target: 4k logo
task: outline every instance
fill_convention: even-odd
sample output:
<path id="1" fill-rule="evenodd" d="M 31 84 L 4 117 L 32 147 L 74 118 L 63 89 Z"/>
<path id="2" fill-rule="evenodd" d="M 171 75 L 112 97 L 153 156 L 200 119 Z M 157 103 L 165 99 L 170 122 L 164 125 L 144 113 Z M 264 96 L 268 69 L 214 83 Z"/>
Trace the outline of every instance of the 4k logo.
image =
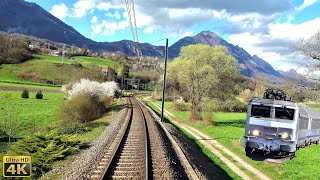
<path id="1" fill-rule="evenodd" d="M 4 177 L 30 177 L 31 175 L 31 156 L 4 156 L 3 159 L 3 173 Z"/>

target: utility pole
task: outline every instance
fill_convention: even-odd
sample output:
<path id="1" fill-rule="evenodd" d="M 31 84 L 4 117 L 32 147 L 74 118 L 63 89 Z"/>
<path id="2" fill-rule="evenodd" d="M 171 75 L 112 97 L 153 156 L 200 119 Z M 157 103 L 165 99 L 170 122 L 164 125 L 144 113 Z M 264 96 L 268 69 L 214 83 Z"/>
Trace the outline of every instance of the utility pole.
<path id="1" fill-rule="evenodd" d="M 122 74 L 121 81 L 121 96 L 123 96 L 123 87 L 124 81 L 123 83 L 124 79 L 124 74 Z"/>
<path id="2" fill-rule="evenodd" d="M 65 44 L 63 45 L 62 56 L 62 64 L 64 64 L 64 60 L 65 52 Z"/>
<path id="3" fill-rule="evenodd" d="M 161 118 L 161 122 L 163 122 L 164 108 L 165 93 L 166 83 L 166 75 L 167 67 L 168 51 L 168 38 L 166 38 L 165 54 L 165 60 L 164 75 L 163 82 L 162 97 L 162 105 Z"/>
<path id="4" fill-rule="evenodd" d="M 140 78 L 138 81 L 138 88 L 137 92 L 139 95 L 139 90 L 140 86 L 139 88 L 140 84 Z"/>

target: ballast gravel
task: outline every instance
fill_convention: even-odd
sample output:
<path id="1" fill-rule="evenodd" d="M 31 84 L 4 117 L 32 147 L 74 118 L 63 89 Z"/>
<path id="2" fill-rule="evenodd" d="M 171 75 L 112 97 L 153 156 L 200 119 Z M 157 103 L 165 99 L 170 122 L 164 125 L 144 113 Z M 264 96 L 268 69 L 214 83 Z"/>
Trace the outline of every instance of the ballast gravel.
<path id="1" fill-rule="evenodd" d="M 180 147 L 188 160 L 192 167 L 195 171 L 199 179 L 209 179 L 219 180 L 230 179 L 230 178 L 227 174 L 223 172 L 220 167 L 210 160 L 200 149 L 196 143 L 183 134 L 172 125 L 167 123 L 164 123 L 167 129 L 173 137 Z"/>
<path id="2" fill-rule="evenodd" d="M 113 119 L 110 123 L 100 135 L 93 141 L 89 144 L 89 148 L 85 150 L 81 151 L 81 153 L 74 157 L 71 163 L 63 163 L 61 166 L 57 167 L 50 171 L 51 174 L 62 174 L 61 179 L 70 180 L 83 180 L 90 179 L 92 173 L 96 168 L 98 164 L 113 141 L 116 135 L 124 121 L 127 113 L 128 108 L 123 108 L 125 109 L 120 110 Z M 47 179 L 45 176 L 41 179 Z"/>

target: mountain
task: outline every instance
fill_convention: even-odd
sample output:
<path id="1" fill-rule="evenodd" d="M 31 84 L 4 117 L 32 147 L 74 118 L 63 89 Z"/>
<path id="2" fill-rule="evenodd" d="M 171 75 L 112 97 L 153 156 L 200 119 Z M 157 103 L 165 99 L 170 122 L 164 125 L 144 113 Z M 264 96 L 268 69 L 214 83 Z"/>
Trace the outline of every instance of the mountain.
<path id="1" fill-rule="evenodd" d="M 107 51 L 112 52 L 120 51 L 130 56 L 135 55 L 137 43 L 130 41 L 125 40 L 116 42 L 96 42 L 92 40 L 87 38 L 82 35 L 72 27 L 66 24 L 59 19 L 54 16 L 35 3 L 27 2 L 23 0 L 0 0 L 0 31 L 11 33 L 18 33 L 32 36 L 57 42 L 65 43 L 71 45 L 73 44 L 79 47 L 86 45 L 92 50 L 99 52 Z M 150 56 L 164 57 L 164 46 L 154 46 L 150 44 L 144 43 L 137 44 L 141 49 L 143 55 Z"/>
<path id="2" fill-rule="evenodd" d="M 285 76 L 293 78 L 298 78 L 303 75 L 298 74 L 298 72 L 296 71 L 297 70 L 291 69 L 287 71 L 278 70 L 279 73 Z"/>
<path id="3" fill-rule="evenodd" d="M 0 31 L 4 31 L 10 33 L 19 33 L 27 35 L 35 36 L 40 38 L 47 39 L 57 42 L 60 42 L 68 44 L 74 44 L 80 47 L 85 44 L 89 45 L 90 44 L 94 43 L 94 41 L 84 37 L 77 31 L 72 27 L 64 23 L 59 19 L 49 13 L 38 5 L 34 3 L 26 2 L 22 0 L 0 0 Z"/>
<path id="4" fill-rule="evenodd" d="M 214 33 L 209 31 L 204 31 L 192 37 L 188 36 L 181 39 L 172 45 L 169 49 L 169 57 L 172 58 L 176 57 L 179 55 L 181 47 L 192 44 L 206 44 L 212 46 L 222 45 L 226 47 L 231 55 L 232 55 L 237 59 L 238 65 L 240 68 L 241 74 L 249 77 L 253 77 L 261 79 L 264 78 L 270 78 L 268 79 L 277 78 L 274 80 L 278 80 L 282 78 L 282 76 L 279 72 L 275 71 L 271 65 L 262 59 L 257 56 L 256 55 L 252 56 L 246 51 L 242 48 L 236 45 L 229 43 Z"/>
<path id="5" fill-rule="evenodd" d="M 0 0 L 0 31 L 4 31 L 10 33 L 19 33 L 33 36 L 57 42 L 61 42 L 71 45 L 73 44 L 79 47 L 86 45 L 92 50 L 96 52 L 114 52 L 119 51 L 131 56 L 136 55 L 136 47 L 138 46 L 141 51 L 143 56 L 147 56 L 163 58 L 164 56 L 164 46 L 156 46 L 146 43 L 136 43 L 132 41 L 125 40 L 114 42 L 96 42 L 85 37 L 78 32 L 73 28 L 52 15 L 35 3 L 26 2 L 23 0 Z M 231 55 L 233 55 L 237 60 L 241 73 L 246 76 L 260 79 L 264 79 L 266 78 L 273 81 L 277 81 L 283 77 L 280 73 L 274 70 L 271 65 L 257 56 L 252 56 L 242 48 L 229 43 L 213 32 L 204 31 L 192 37 L 184 37 L 169 47 L 169 58 L 172 59 L 179 55 L 181 47 L 192 44 L 207 44 L 211 46 L 222 45 L 227 47 Z"/>

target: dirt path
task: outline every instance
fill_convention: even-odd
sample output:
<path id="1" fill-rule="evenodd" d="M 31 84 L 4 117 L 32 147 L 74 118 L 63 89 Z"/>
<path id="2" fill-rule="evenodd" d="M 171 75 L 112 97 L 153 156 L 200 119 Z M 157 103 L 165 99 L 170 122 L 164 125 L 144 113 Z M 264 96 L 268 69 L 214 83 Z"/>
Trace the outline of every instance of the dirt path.
<path id="1" fill-rule="evenodd" d="M 164 114 L 170 117 L 170 121 L 175 125 L 183 129 L 196 138 L 202 144 L 214 154 L 223 162 L 233 171 L 239 176 L 244 179 L 252 179 L 248 173 L 249 172 L 253 174 L 255 176 L 252 178 L 257 179 L 270 180 L 271 178 L 267 176 L 257 169 L 242 159 L 237 155 L 221 144 L 217 141 L 216 140 L 212 140 L 212 138 L 192 127 L 182 122 L 176 117 L 171 113 L 169 111 L 165 110 Z M 155 105 L 159 110 L 162 110 L 160 106 L 154 103 L 151 104 Z"/>

